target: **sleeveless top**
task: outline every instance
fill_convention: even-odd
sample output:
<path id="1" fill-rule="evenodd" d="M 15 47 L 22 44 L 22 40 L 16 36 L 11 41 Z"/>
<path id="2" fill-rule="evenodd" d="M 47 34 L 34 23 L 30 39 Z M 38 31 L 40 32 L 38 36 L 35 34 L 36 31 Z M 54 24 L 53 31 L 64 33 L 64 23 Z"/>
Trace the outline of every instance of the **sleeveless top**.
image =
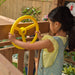
<path id="1" fill-rule="evenodd" d="M 66 44 L 65 43 L 63 43 L 63 40 L 61 39 L 61 37 L 55 36 L 53 37 L 54 40 L 54 39 L 57 45 L 57 48 L 54 47 L 55 51 L 53 52 L 54 54 L 51 54 L 50 51 L 49 54 L 47 55 L 47 57 L 46 56 L 44 57 L 45 52 L 48 53 L 48 51 L 46 49 L 42 49 L 40 54 L 39 66 L 38 66 L 38 75 L 61 75 L 62 74 L 62 69 L 63 69 L 63 62 L 64 62 L 64 51 L 66 46 L 67 46 L 67 41 Z M 46 39 L 50 39 L 51 42 L 54 43 L 52 42 L 52 39 L 49 38 L 50 37 L 53 38 L 49 35 L 43 36 L 46 37 Z M 53 55 L 50 57 L 50 55 L 49 54 Z M 51 60 L 51 59 L 53 59 Z M 46 60 L 44 61 L 44 60 Z M 47 37 L 48 37 L 48 38 Z M 54 45 L 54 44 L 53 44 Z M 65 44 L 65 45 L 64 45 Z M 45 57 L 46 57 L 46 58 Z M 47 59 L 48 59 L 48 60 Z M 51 62 L 51 63 L 50 63 Z M 49 63 L 50 63 L 50 64 Z"/>

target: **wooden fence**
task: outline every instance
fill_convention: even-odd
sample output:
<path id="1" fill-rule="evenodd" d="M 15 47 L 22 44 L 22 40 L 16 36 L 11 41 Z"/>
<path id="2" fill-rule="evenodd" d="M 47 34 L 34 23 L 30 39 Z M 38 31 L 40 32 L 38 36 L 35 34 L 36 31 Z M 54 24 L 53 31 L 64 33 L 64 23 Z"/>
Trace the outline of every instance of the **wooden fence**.
<path id="1" fill-rule="evenodd" d="M 30 7 L 34 7 L 35 8 L 40 7 L 41 13 L 40 18 L 42 19 L 43 16 L 48 14 L 53 8 L 57 6 L 58 0 L 6 0 L 0 7 L 0 15 L 2 15 L 13 19 L 17 19 L 18 17 L 22 16 L 22 9 L 25 8 Z"/>
<path id="2" fill-rule="evenodd" d="M 17 19 L 18 17 L 22 16 L 22 9 L 25 8 L 30 7 L 34 7 L 35 8 L 40 7 L 41 12 L 40 19 L 41 21 L 43 16 L 44 18 L 44 15 L 46 15 L 54 8 L 59 5 L 64 5 L 64 2 L 67 1 L 75 1 L 75 0 L 6 0 L 0 7 L 0 15 L 2 15 L 13 19 Z"/>

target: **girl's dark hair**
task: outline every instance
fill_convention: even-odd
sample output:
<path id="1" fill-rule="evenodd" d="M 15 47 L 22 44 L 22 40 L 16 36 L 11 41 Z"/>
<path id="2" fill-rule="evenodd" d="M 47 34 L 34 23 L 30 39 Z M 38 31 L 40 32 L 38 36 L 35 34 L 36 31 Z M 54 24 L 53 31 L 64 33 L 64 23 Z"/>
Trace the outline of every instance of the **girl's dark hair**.
<path id="1" fill-rule="evenodd" d="M 48 15 L 48 17 L 52 22 L 56 22 L 57 21 L 61 23 L 62 24 L 60 29 L 61 31 L 61 29 L 67 33 L 68 33 L 69 37 L 70 37 L 69 40 L 69 45 L 70 49 L 72 49 L 71 46 L 72 46 L 72 42 L 70 40 L 71 36 L 70 33 L 74 31 L 71 30 L 73 30 L 74 22 L 74 18 L 70 11 L 68 7 L 64 6 L 59 6 L 61 7 L 57 7 L 51 11 Z M 74 37 L 73 35 L 72 37 Z M 75 41 L 75 38 L 74 39 Z M 72 40 L 73 40 L 73 39 L 72 38 Z M 74 48 L 75 48 L 75 47 L 74 46 Z"/>

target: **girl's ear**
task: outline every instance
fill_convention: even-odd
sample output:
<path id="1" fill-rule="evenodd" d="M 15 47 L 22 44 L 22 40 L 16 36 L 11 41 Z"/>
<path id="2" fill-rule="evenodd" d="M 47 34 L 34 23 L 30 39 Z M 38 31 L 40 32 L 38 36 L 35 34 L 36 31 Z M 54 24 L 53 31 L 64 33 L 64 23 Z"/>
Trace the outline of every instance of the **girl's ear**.
<path id="1" fill-rule="evenodd" d="M 55 28 L 60 29 L 61 25 L 61 23 L 57 22 L 55 22 Z"/>

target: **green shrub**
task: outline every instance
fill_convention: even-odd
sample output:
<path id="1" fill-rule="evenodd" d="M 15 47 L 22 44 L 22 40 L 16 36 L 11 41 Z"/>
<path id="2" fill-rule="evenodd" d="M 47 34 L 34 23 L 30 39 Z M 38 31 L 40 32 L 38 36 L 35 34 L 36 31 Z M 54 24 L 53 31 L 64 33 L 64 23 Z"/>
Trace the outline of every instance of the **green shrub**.
<path id="1" fill-rule="evenodd" d="M 36 19 L 38 22 L 39 20 L 40 17 L 38 16 L 41 14 L 41 10 L 38 9 L 40 8 L 35 8 L 31 7 L 31 8 L 28 7 L 24 9 L 23 8 L 22 15 L 30 15 Z M 23 20 L 22 22 L 31 22 L 31 20 L 29 19 L 25 19 L 27 20 Z"/>
<path id="2" fill-rule="evenodd" d="M 74 67 L 71 65 L 65 65 L 64 68 L 63 73 L 69 75 L 75 75 L 75 67 Z"/>
<path id="3" fill-rule="evenodd" d="M 65 58 L 66 58 L 68 59 L 72 57 L 72 59 L 75 63 L 75 51 L 70 52 L 64 51 Z"/>

